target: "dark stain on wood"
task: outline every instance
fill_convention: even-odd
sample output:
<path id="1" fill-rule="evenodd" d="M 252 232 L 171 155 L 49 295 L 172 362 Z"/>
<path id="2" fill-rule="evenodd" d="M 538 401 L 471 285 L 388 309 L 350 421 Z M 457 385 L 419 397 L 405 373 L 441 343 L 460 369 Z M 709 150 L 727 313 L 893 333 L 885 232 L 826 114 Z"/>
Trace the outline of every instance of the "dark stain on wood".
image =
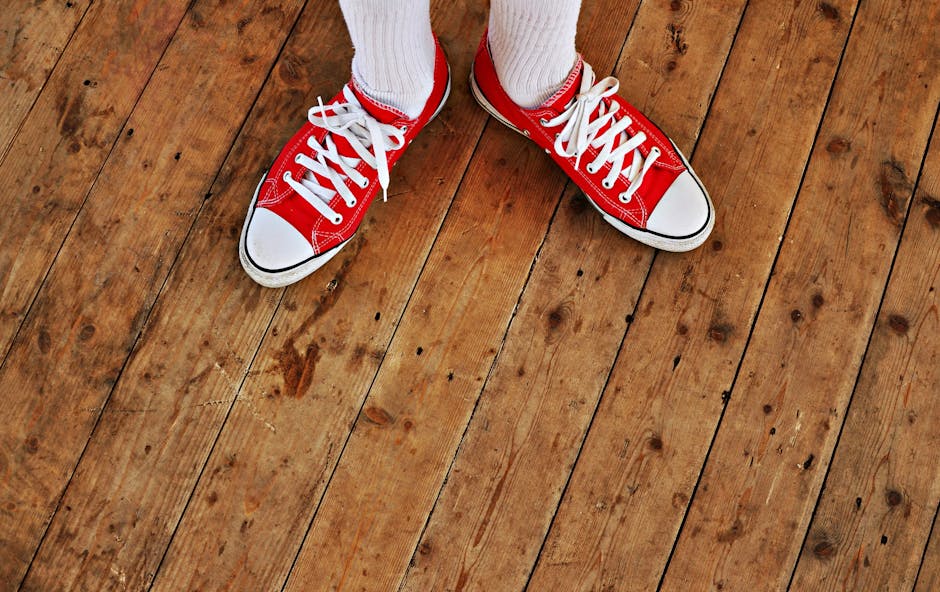
<path id="1" fill-rule="evenodd" d="M 732 524 L 730 528 L 718 532 L 716 536 L 716 540 L 721 543 L 729 543 L 741 537 L 745 533 L 743 524 L 740 519 L 735 519 L 734 523 Z"/>
<path id="2" fill-rule="evenodd" d="M 51 338 L 49 332 L 44 328 L 39 330 L 37 341 L 41 353 L 46 354 L 50 352 L 51 346 Z"/>
<path id="3" fill-rule="evenodd" d="M 811 453 L 802 464 L 803 471 L 804 470 L 808 470 L 811 468 L 815 458 L 814 454 Z"/>
<path id="4" fill-rule="evenodd" d="M 91 324 L 87 324 L 82 327 L 79 333 L 79 341 L 87 341 L 93 337 L 96 331 L 95 325 Z"/>
<path id="5" fill-rule="evenodd" d="M 835 547 L 832 542 L 824 538 L 815 544 L 812 550 L 813 554 L 816 558 L 826 560 L 831 558 L 835 552 Z"/>
<path id="6" fill-rule="evenodd" d="M 889 315 L 888 323 L 893 331 L 900 335 L 906 334 L 909 329 L 909 321 L 903 316 L 895 314 Z"/>
<path id="7" fill-rule="evenodd" d="M 820 293 L 815 293 L 812 298 L 812 303 L 814 307 L 818 309 L 822 307 L 825 302 L 823 295 Z"/>
<path id="8" fill-rule="evenodd" d="M 827 19 L 836 21 L 840 19 L 840 13 L 838 9 L 830 3 L 826 2 L 821 2 L 818 4 L 818 8 L 823 15 Z"/>
<path id="9" fill-rule="evenodd" d="M 732 327 L 727 324 L 716 324 L 709 327 L 707 335 L 710 340 L 720 343 L 726 342 L 732 331 Z"/>
<path id="10" fill-rule="evenodd" d="M 32 436 L 27 438 L 24 442 L 24 447 L 27 453 L 34 454 L 38 452 L 39 448 L 39 442 L 38 437 Z"/>
<path id="11" fill-rule="evenodd" d="M 370 406 L 363 409 L 361 416 L 364 420 L 374 425 L 381 426 L 385 426 L 394 422 L 393 418 L 385 409 L 374 406 Z"/>
<path id="12" fill-rule="evenodd" d="M 294 339 L 288 339 L 276 356 L 277 367 L 282 373 L 284 384 L 284 393 L 290 398 L 300 398 L 304 396 L 313 379 L 315 368 L 321 354 L 319 345 L 314 342 L 310 343 L 302 354 L 295 348 Z"/>
<path id="13" fill-rule="evenodd" d="M 888 506 L 894 507 L 900 505 L 903 501 L 903 495 L 896 490 L 890 489 L 885 492 L 885 500 Z"/>
<path id="14" fill-rule="evenodd" d="M 764 404 L 762 408 L 763 412 L 763 413 L 768 415 L 772 413 L 773 409 L 772 405 L 768 404 Z"/>
<path id="15" fill-rule="evenodd" d="M 663 442 L 660 436 L 654 433 L 648 441 L 648 445 L 651 450 L 657 451 L 661 451 L 663 448 Z"/>
<path id="16" fill-rule="evenodd" d="M 802 312 L 798 309 L 793 309 L 790 314 L 790 317 L 793 323 L 799 323 L 803 318 Z"/>
<path id="17" fill-rule="evenodd" d="M 925 216 L 929 224 L 934 228 L 940 228 L 940 200 L 937 199 L 931 196 L 924 196 L 922 201 L 927 207 L 925 214 Z"/>
<path id="18" fill-rule="evenodd" d="M 890 221 L 898 227 L 903 221 L 907 196 L 910 192 L 912 185 L 906 174 L 902 165 L 894 160 L 882 162 L 878 179 L 881 204 Z"/>
<path id="19" fill-rule="evenodd" d="M 60 95 L 57 99 L 56 107 L 60 115 L 59 126 L 60 131 L 63 137 L 69 138 L 75 135 L 82 123 L 82 94 L 78 93 L 71 96 Z"/>
<path id="20" fill-rule="evenodd" d="M 673 371 L 675 371 L 675 370 L 681 361 L 681 355 L 676 355 L 673 360 Z"/>
<path id="21" fill-rule="evenodd" d="M 568 314 L 563 305 L 558 305 L 548 314 L 547 321 L 547 326 L 549 334 L 551 334 L 560 329 L 566 319 Z"/>
<path id="22" fill-rule="evenodd" d="M 667 28 L 670 34 L 672 46 L 676 53 L 680 55 L 686 54 L 688 50 L 688 45 L 685 40 L 683 34 L 683 28 L 681 25 L 669 24 Z"/>
<path id="23" fill-rule="evenodd" d="M 827 151 L 833 154 L 843 154 L 847 152 L 851 149 L 851 142 L 844 138 L 840 137 L 833 137 L 826 147 Z"/>

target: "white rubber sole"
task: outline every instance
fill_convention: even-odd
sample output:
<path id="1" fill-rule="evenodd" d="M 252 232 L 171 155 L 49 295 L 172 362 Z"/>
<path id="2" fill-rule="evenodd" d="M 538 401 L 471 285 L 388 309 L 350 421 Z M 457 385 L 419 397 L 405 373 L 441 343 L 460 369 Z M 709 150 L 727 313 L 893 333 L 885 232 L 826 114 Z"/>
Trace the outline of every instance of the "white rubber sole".
<path id="1" fill-rule="evenodd" d="M 338 254 L 341 249 L 346 246 L 355 234 L 345 241 L 328 251 L 316 256 L 301 264 L 283 271 L 271 271 L 260 268 L 253 263 L 248 255 L 246 242 L 248 229 L 260 189 L 267 175 L 266 170 L 253 195 L 243 227 L 239 242 L 239 260 L 246 274 L 257 283 L 268 288 L 281 288 L 297 282 L 313 273 L 322 267 Z M 449 96 L 451 89 L 451 82 L 450 71 L 448 68 L 448 83 L 439 106 L 429 119 L 428 123 L 434 120 L 443 108 Z"/>
<path id="2" fill-rule="evenodd" d="M 684 252 L 692 250 L 702 245 L 707 239 L 713 229 L 715 221 L 715 210 L 711 199 L 700 180 L 692 169 L 684 155 L 673 143 L 674 148 L 704 194 L 708 204 L 709 215 L 707 224 L 699 231 L 692 235 L 673 238 L 635 228 L 612 216 L 605 212 L 592 200 L 584 196 L 592 207 L 602 215 L 603 219 L 620 232 L 642 243 L 657 249 L 673 252 Z M 510 122 L 486 99 L 475 80 L 474 70 L 471 65 L 470 82 L 471 92 L 478 104 L 492 116 L 501 123 L 524 136 L 530 137 L 529 133 L 517 127 Z"/>

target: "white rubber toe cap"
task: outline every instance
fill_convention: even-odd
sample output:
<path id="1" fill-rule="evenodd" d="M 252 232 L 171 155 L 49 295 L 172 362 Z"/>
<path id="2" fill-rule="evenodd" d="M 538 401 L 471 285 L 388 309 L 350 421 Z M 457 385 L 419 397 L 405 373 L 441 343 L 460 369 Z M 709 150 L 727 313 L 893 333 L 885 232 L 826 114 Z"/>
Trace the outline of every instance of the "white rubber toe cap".
<path id="1" fill-rule="evenodd" d="M 711 214 L 708 198 L 691 173 L 687 169 L 677 177 L 656 206 L 647 221 L 646 227 L 650 231 L 669 237 L 686 237 L 697 234 L 704 229 L 709 222 Z"/>
<path id="2" fill-rule="evenodd" d="M 245 248 L 253 264 L 262 269 L 272 271 L 288 269 L 314 256 L 315 252 L 306 238 L 290 224 L 274 213 L 264 208 L 257 208 L 253 214 L 245 238 Z"/>

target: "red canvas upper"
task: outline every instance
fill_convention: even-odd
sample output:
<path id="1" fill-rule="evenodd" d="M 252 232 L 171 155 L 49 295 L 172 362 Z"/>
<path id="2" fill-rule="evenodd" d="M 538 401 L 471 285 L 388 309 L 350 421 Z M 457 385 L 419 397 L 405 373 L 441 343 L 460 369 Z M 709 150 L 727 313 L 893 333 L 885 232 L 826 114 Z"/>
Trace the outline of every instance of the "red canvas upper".
<path id="1" fill-rule="evenodd" d="M 329 207 L 343 215 L 343 222 L 337 226 L 327 219 L 282 179 L 288 171 L 294 179 L 300 179 L 308 170 L 294 160 L 298 153 L 311 154 L 306 141 L 312 136 L 321 143 L 329 132 L 324 128 L 307 121 L 285 145 L 267 173 L 259 189 L 255 207 L 267 209 L 281 217 L 308 239 L 316 253 L 324 253 L 349 239 L 361 223 L 366 211 L 380 188 L 375 170 L 362 160 L 354 168 L 369 179 L 369 185 L 364 188 L 346 178 L 346 184 L 356 199 L 357 204 L 350 209 L 338 193 L 329 202 Z M 423 111 L 414 119 L 409 118 L 401 111 L 373 100 L 363 93 L 353 80 L 324 106 L 347 102 L 343 92 L 347 87 L 368 113 L 381 123 L 390 124 L 396 127 L 406 127 L 404 144 L 401 148 L 387 151 L 388 169 L 398 160 L 409 144 L 434 115 L 445 96 L 449 77 L 446 59 L 438 42 L 432 93 Z M 341 135 L 332 134 L 339 153 L 344 156 L 360 158 Z M 333 184 L 318 175 L 314 175 L 317 181 L 330 189 Z M 330 162 L 331 167 L 339 171 L 337 166 Z"/>
<path id="2" fill-rule="evenodd" d="M 644 230 L 648 218 L 667 190 L 686 167 L 668 137 L 639 111 L 624 99 L 615 95 L 603 100 L 608 109 L 615 100 L 619 106 L 616 117 L 623 118 L 626 114 L 632 121 L 626 131 L 631 137 L 643 131 L 648 139 L 638 148 L 645 159 L 655 145 L 662 152 L 646 175 L 628 203 L 623 203 L 617 196 L 629 187 L 629 183 L 624 176 L 619 176 L 611 189 L 602 188 L 601 181 L 609 174 L 611 163 L 607 163 L 593 174 L 585 170 L 584 163 L 594 160 L 600 149 L 591 147 L 581 156 L 581 168 L 575 168 L 575 159 L 559 155 L 553 148 L 556 134 L 565 126 L 544 127 L 539 120 L 551 120 L 563 112 L 579 91 L 584 70 L 584 64 L 580 54 L 574 68 L 560 89 L 540 106 L 533 109 L 524 109 L 515 104 L 500 85 L 485 34 L 474 60 L 473 73 L 477 85 L 490 104 L 506 119 L 545 149 L 595 204 L 605 212 L 634 227 Z"/>

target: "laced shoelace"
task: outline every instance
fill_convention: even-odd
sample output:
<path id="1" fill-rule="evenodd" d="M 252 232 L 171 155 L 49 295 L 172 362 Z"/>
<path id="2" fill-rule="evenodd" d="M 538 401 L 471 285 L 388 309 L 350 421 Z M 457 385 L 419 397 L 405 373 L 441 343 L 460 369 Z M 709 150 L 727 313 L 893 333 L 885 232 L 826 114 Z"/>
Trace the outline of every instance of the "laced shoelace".
<path id="1" fill-rule="evenodd" d="M 322 215 L 336 225 L 343 223 L 343 216 L 328 205 L 338 192 L 349 209 L 356 206 L 357 200 L 345 182 L 347 178 L 361 188 L 367 188 L 370 180 L 356 169 L 361 159 L 378 172 L 379 183 L 383 190 L 383 200 L 387 200 L 387 191 L 389 180 L 388 152 L 402 148 L 405 144 L 406 127 L 398 128 L 392 125 L 379 122 L 367 112 L 348 87 L 343 91 L 346 102 L 326 105 L 318 97 L 318 105 L 308 110 L 308 119 L 312 125 L 325 128 L 328 132 L 321 143 L 312 136 L 307 140 L 307 146 L 313 151 L 312 156 L 302 153 L 296 154 L 295 161 L 307 169 L 301 179 L 294 179 L 290 172 L 284 173 L 283 180 Z M 357 154 L 359 158 L 339 154 L 333 136 L 342 136 Z M 333 188 L 325 186 L 313 174 L 325 179 Z"/>
<path id="2" fill-rule="evenodd" d="M 590 147 L 601 149 L 593 161 L 586 165 L 586 170 L 593 175 L 609 162 L 612 167 L 601 183 L 605 189 L 613 188 L 619 175 L 623 175 L 629 182 L 628 188 L 618 196 L 621 202 L 629 203 L 649 170 L 661 154 L 659 147 L 651 148 L 647 157 L 643 157 L 638 148 L 648 139 L 643 131 L 631 137 L 626 130 L 633 122 L 629 116 L 616 117 L 620 106 L 617 102 L 604 100 L 618 93 L 619 81 L 614 77 L 607 77 L 594 84 L 595 75 L 588 64 L 584 63 L 581 84 L 578 94 L 562 113 L 551 119 L 543 119 L 539 122 L 545 127 L 553 127 L 565 123 L 561 132 L 557 134 L 554 145 L 555 153 L 568 158 L 575 157 L 575 168 L 579 168 L 582 157 Z M 632 160 L 627 164 L 627 158 L 632 152 Z"/>

